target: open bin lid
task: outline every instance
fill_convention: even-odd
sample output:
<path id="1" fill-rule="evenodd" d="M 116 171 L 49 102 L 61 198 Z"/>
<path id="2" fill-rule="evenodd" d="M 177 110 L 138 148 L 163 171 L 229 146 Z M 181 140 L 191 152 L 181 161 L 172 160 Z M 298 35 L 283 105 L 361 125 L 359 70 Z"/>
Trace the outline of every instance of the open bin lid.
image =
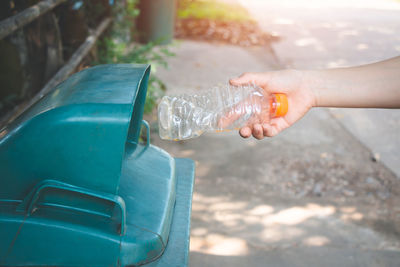
<path id="1" fill-rule="evenodd" d="M 150 65 L 120 64 L 95 66 L 77 73 L 56 87 L 11 124 L 0 132 L 0 171 L 2 178 L 0 189 L 0 199 L 21 199 L 27 191 L 43 177 L 54 177 L 60 181 L 79 186 L 113 194 L 117 194 L 126 141 L 137 143 L 140 131 L 150 69 Z"/>
<path id="2" fill-rule="evenodd" d="M 139 265 L 154 261 L 164 253 L 169 236 L 176 198 L 176 167 L 187 169 L 188 181 L 185 191 L 190 191 L 193 184 L 193 165 L 187 161 L 177 161 L 164 151 L 149 144 L 143 145 L 138 143 L 150 69 L 149 65 L 121 64 L 95 66 L 75 74 L 56 87 L 0 132 L 0 265 L 11 266 L 27 265 L 74 266 L 112 266 Z M 189 224 L 178 226 L 185 230 L 187 243 Z"/>

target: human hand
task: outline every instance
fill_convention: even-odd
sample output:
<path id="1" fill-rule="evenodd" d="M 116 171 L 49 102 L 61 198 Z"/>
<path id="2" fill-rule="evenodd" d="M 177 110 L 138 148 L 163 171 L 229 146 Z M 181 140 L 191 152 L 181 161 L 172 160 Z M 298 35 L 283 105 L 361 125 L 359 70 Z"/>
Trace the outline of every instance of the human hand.
<path id="1" fill-rule="evenodd" d="M 266 137 L 272 137 L 276 135 L 293 124 L 305 115 L 311 107 L 316 106 L 316 99 L 314 94 L 310 88 L 304 72 L 295 70 L 283 70 L 261 73 L 243 73 L 240 77 L 230 80 L 230 84 L 236 86 L 250 84 L 254 84 L 262 88 L 267 94 L 278 93 L 283 93 L 287 95 L 289 109 L 286 115 L 282 117 L 272 118 L 269 123 L 262 124 L 258 123 L 251 125 L 246 125 L 239 130 L 240 135 L 244 138 L 247 138 L 253 135 L 253 137 L 260 140 Z"/>

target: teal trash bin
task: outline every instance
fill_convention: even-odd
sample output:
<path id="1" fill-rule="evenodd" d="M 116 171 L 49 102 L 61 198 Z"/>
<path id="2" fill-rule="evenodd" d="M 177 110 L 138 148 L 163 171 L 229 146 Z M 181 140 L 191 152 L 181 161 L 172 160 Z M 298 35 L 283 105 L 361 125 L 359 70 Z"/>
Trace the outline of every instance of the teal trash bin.
<path id="1" fill-rule="evenodd" d="M 140 0 L 138 6 L 140 12 L 136 22 L 139 35 L 139 39 L 142 43 L 146 43 L 152 41 L 161 44 L 166 44 L 170 43 L 173 38 L 174 34 L 174 27 L 176 8 L 176 0 Z"/>
<path id="2" fill-rule="evenodd" d="M 119 64 L 96 66 L 75 74 L 55 88 L 8 126 L 0 131 L 0 266 L 187 266 L 188 256 L 190 216 L 194 174 L 194 165 L 190 159 L 176 159 L 161 149 L 151 145 L 148 124 L 142 118 L 150 67 L 146 65 Z M 142 125 L 147 129 L 147 141 L 143 144 L 138 141 Z"/>

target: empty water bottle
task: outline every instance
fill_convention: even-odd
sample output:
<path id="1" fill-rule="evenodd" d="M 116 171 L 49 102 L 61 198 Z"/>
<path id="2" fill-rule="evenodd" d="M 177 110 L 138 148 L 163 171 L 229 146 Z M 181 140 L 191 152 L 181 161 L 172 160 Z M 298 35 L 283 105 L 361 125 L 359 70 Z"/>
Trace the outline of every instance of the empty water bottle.
<path id="1" fill-rule="evenodd" d="M 162 139 L 173 140 L 184 140 L 200 136 L 204 132 L 238 129 L 243 126 L 258 123 L 269 123 L 271 118 L 277 117 L 285 115 L 288 109 L 288 102 L 285 94 L 276 93 L 272 94 L 266 94 L 264 90 L 254 85 L 236 86 L 227 85 L 225 86 L 220 86 L 200 94 L 189 95 L 185 94 L 177 96 L 164 96 L 161 101 L 158 107 L 159 134 Z"/>

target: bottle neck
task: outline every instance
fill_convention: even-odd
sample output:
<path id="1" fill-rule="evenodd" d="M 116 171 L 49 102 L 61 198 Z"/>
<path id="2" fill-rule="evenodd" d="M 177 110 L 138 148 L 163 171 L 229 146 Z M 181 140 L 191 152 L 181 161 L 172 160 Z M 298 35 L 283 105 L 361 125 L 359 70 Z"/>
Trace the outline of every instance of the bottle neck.
<path id="1" fill-rule="evenodd" d="M 281 117 L 285 116 L 288 110 L 288 100 L 285 94 L 277 93 L 275 94 L 271 94 L 270 99 L 270 114 L 271 118 L 277 117 Z"/>
<path id="2" fill-rule="evenodd" d="M 279 103 L 278 103 L 275 95 L 273 94 L 271 94 L 269 99 L 269 103 L 270 107 L 269 106 L 270 114 L 271 118 L 277 117 L 276 116 L 277 110 Z"/>

